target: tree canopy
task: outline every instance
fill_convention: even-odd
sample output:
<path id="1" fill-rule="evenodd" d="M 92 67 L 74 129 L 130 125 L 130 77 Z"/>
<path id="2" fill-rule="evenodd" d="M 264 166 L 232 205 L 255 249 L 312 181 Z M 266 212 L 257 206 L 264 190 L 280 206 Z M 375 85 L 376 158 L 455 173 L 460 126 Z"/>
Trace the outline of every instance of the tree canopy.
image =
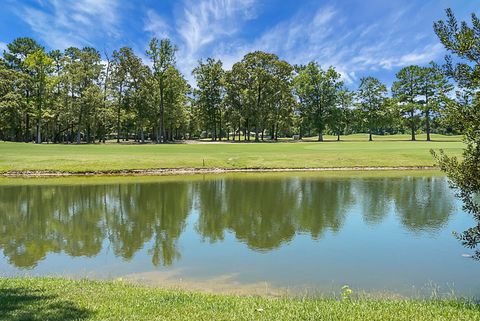
<path id="1" fill-rule="evenodd" d="M 460 61 L 454 63 L 451 56 L 447 56 L 446 62 L 443 69 L 446 74 L 457 83 L 458 89 L 457 94 L 461 99 L 447 101 L 446 112 L 450 114 L 450 118 L 457 119 L 463 129 L 466 146 L 461 159 L 448 156 L 442 152 L 435 154 L 441 167 L 447 174 L 453 187 L 455 187 L 459 196 L 463 202 L 463 209 L 474 217 L 476 225 L 463 232 L 457 234 L 464 245 L 475 250 L 474 258 L 480 259 L 480 251 L 478 247 L 480 243 L 480 204 L 478 198 L 480 194 L 480 75 L 480 21 L 474 13 L 471 17 L 471 27 L 465 21 L 459 24 L 451 10 L 446 10 L 447 19 L 435 22 L 434 29 L 440 40 L 447 50 Z"/>

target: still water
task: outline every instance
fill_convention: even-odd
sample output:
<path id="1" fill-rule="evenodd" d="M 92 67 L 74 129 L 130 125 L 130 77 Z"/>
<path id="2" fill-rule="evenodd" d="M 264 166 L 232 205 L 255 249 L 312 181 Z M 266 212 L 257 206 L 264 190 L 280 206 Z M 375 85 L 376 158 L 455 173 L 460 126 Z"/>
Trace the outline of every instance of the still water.
<path id="1" fill-rule="evenodd" d="M 330 294 L 339 290 L 342 284 L 371 293 L 411 296 L 427 296 L 436 290 L 441 293 L 454 292 L 458 295 L 480 297 L 480 263 L 466 257 L 469 252 L 452 235 L 452 231 L 462 231 L 473 224 L 472 219 L 462 211 L 445 177 L 435 173 L 304 173 L 238 174 L 177 177 L 91 178 L 28 180 L 0 180 L 0 276 L 39 275 L 99 278 L 122 278 L 150 284 L 225 292 L 280 293 L 285 290 Z"/>

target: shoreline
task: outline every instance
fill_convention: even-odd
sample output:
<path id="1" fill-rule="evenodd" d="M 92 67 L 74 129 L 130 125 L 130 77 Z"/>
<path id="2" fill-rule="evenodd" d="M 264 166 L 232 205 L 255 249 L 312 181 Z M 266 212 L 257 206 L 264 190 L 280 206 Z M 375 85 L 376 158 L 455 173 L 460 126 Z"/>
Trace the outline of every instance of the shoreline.
<path id="1" fill-rule="evenodd" d="M 339 171 L 396 171 L 427 170 L 439 170 L 439 167 L 435 166 L 356 166 L 352 167 L 325 167 L 303 168 L 173 168 L 141 169 L 111 170 L 89 171 L 66 171 L 44 170 L 26 170 L 1 172 L 0 177 L 9 177 L 13 178 L 18 177 L 26 178 L 30 177 L 35 178 L 45 177 L 80 176 L 155 176 L 178 175 L 207 174 L 240 173 L 244 172 L 247 173 L 286 172 L 316 172 Z"/>
<path id="2" fill-rule="evenodd" d="M 480 316 L 479 306 L 475 301 L 461 298 L 404 299 L 363 297 L 360 293 L 355 292 L 344 295 L 340 293 L 331 297 L 311 297 L 305 296 L 294 298 L 283 296 L 274 298 L 258 296 L 252 296 L 213 294 L 190 291 L 167 289 L 130 284 L 122 281 L 110 281 L 72 280 L 57 278 L 0 278 L 0 314 L 7 320 L 74 320 L 177 320 L 360 320 L 433 320 L 478 320 Z"/>

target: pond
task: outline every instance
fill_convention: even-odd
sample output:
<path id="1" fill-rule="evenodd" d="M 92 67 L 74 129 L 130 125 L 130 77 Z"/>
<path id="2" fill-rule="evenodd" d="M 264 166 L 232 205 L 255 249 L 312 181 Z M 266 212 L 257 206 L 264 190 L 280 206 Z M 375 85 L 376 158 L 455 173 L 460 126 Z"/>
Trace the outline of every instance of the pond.
<path id="1" fill-rule="evenodd" d="M 149 284 L 221 292 L 266 294 L 303 293 L 329 294 L 338 291 L 343 285 L 372 294 L 403 296 L 428 296 L 435 292 L 480 297 L 480 263 L 467 257 L 469 253 L 451 233 L 472 226 L 473 219 L 463 212 L 445 177 L 435 172 L 347 172 L 343 173 L 257 173 L 156 177 L 107 177 L 42 179 L 0 179 L 0 276 L 26 275 L 126 279 Z"/>

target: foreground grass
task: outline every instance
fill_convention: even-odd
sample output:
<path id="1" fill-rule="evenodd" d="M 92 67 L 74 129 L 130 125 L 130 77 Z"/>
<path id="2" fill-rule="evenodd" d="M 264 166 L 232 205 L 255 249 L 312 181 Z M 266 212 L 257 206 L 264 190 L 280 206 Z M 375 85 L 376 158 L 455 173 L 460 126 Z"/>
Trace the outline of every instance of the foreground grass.
<path id="1" fill-rule="evenodd" d="M 45 144 L 39 145 L 20 143 L 0 143 L 0 172 L 38 170 L 76 172 L 95 171 L 111 171 L 141 169 L 176 168 L 223 168 L 230 169 L 253 168 L 303 168 L 326 167 L 391 167 L 414 166 L 433 166 L 434 161 L 429 151 L 443 149 L 450 155 L 460 155 L 463 146 L 458 137 L 434 136 L 432 142 L 419 141 L 415 142 L 403 140 L 404 136 L 390 136 L 373 142 L 359 141 L 357 136 L 350 141 L 348 136 L 342 142 L 330 141 L 325 142 L 234 144 L 210 144 L 124 145 L 109 144 L 105 145 L 59 145 Z"/>
<path id="2" fill-rule="evenodd" d="M 24 278 L 20 279 L 0 279 L 0 320 L 423 320 L 480 320 L 480 308 L 476 304 L 458 301 L 436 301 L 351 299 L 342 301 L 333 299 L 296 299 L 290 298 L 276 299 L 256 297 L 244 297 L 195 293 L 142 287 L 117 282 L 81 281 L 74 281 L 59 279 L 41 279 Z"/>

